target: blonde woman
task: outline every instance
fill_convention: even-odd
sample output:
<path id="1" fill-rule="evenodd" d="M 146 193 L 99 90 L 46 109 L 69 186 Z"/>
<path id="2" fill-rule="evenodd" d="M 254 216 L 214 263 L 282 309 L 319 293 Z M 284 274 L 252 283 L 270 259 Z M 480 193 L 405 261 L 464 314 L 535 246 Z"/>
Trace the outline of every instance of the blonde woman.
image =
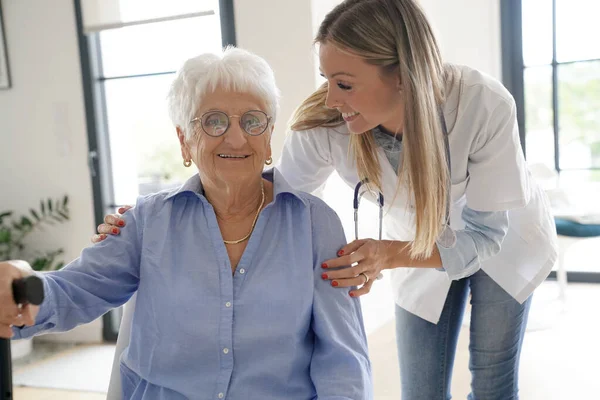
<path id="1" fill-rule="evenodd" d="M 360 182 L 385 198 L 383 220 L 386 240 L 362 239 L 340 248 L 336 259 L 322 260 L 323 278 L 339 289 L 362 285 L 348 294 L 357 297 L 370 291 L 380 271 L 390 269 L 396 305 L 397 339 L 403 400 L 426 400 L 449 399 L 451 376 L 458 335 L 467 299 L 471 294 L 470 361 L 472 384 L 471 400 L 518 399 L 518 365 L 532 293 L 549 273 L 556 259 L 556 236 L 546 198 L 529 175 L 520 145 L 513 98 L 499 82 L 473 68 L 443 64 L 430 24 L 414 0 L 346 0 L 329 13 L 321 25 L 315 41 L 318 46 L 322 75 L 328 80 L 296 110 L 278 168 L 294 188 L 310 192 L 322 185 L 335 170 L 352 189 Z M 121 219 L 109 215 L 93 241 L 101 240 Z M 365 196 L 376 203 L 377 196 Z"/>

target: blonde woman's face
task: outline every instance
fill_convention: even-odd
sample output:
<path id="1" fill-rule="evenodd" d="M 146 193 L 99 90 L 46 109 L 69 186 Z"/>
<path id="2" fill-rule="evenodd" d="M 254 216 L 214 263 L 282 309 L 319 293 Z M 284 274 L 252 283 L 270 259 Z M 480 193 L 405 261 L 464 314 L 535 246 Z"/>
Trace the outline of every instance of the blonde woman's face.
<path id="1" fill-rule="evenodd" d="M 385 130 L 396 133 L 402 133 L 404 104 L 400 90 L 399 79 L 395 76 L 383 76 L 380 67 L 369 64 L 361 57 L 349 54 L 340 50 L 332 44 L 322 43 L 319 49 L 320 67 L 321 73 L 328 81 L 327 107 L 336 109 L 341 112 L 350 132 L 360 134 L 381 125 Z"/>

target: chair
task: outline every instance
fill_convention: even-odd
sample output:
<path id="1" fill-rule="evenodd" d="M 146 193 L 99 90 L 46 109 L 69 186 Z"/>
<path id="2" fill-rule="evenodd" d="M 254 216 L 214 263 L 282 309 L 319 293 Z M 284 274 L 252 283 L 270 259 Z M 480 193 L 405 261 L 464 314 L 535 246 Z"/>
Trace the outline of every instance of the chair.
<path id="1" fill-rule="evenodd" d="M 567 275 L 565 260 L 565 256 L 568 250 L 575 244 L 581 241 L 582 238 L 591 238 L 600 236 L 600 210 L 595 210 L 592 212 L 581 211 L 579 207 L 571 201 L 565 190 L 560 187 L 559 182 L 559 176 L 557 172 L 543 164 L 534 164 L 529 167 L 532 174 L 544 189 L 549 198 L 553 212 L 560 246 L 559 257 L 557 264 L 557 279 L 559 286 L 559 301 L 566 303 Z"/>
<path id="2" fill-rule="evenodd" d="M 107 400 L 120 400 L 122 397 L 122 393 L 120 369 L 120 362 L 121 356 L 125 348 L 129 345 L 133 315 L 135 308 L 137 296 L 136 292 L 124 306 L 124 310 L 119 330 L 116 346 L 111 375 L 107 396 Z"/>
<path id="3" fill-rule="evenodd" d="M 561 236 L 561 251 L 559 252 L 559 256 L 557 274 L 557 279 L 560 289 L 559 299 L 564 302 L 566 301 L 566 296 L 567 276 L 565 264 L 564 265 L 565 254 L 570 247 L 578 242 L 580 242 L 582 238 L 591 238 L 600 236 L 600 224 L 596 223 L 582 223 L 575 220 L 567 219 L 563 217 L 555 217 L 555 222 L 558 235 Z"/>

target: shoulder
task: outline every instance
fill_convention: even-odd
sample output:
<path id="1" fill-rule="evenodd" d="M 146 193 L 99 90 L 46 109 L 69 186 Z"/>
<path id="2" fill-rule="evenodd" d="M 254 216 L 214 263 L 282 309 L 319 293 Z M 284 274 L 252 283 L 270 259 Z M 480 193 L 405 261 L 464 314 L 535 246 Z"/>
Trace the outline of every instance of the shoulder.
<path id="1" fill-rule="evenodd" d="M 466 66 L 456 65 L 460 77 L 458 81 L 461 91 L 461 100 L 466 102 L 473 101 L 486 108 L 494 108 L 500 104 L 512 105 L 514 101 L 513 97 L 503 84 L 495 78 L 483 72 Z"/>
<path id="2" fill-rule="evenodd" d="M 450 89 L 448 90 L 446 104 L 444 108 L 444 115 L 449 128 L 450 140 L 460 145 L 457 150 L 472 152 L 477 150 L 492 137 L 499 134 L 514 134 L 513 129 L 516 124 L 516 109 L 514 99 L 508 90 L 496 79 L 478 70 L 466 66 L 452 65 L 455 75 Z"/>
<path id="3" fill-rule="evenodd" d="M 311 129 L 290 131 L 287 134 L 287 139 L 291 139 L 293 141 L 298 141 L 308 143 L 312 143 L 319 146 L 327 146 L 334 145 L 338 143 L 347 143 L 351 134 L 348 130 L 345 124 L 333 127 L 316 127 Z"/>
<path id="4" fill-rule="evenodd" d="M 146 215 L 157 215 L 158 212 L 166 207 L 170 207 L 176 198 L 182 196 L 189 196 L 189 195 L 198 197 L 198 194 L 186 188 L 187 183 L 185 184 L 174 188 L 168 189 L 153 193 L 138 196 L 134 209 L 138 215 L 142 217 Z"/>
<path id="5" fill-rule="evenodd" d="M 449 65 L 453 72 L 453 78 L 447 93 L 444 111 L 446 118 L 450 120 L 452 128 L 457 125 L 463 132 L 468 126 L 477 131 L 486 126 L 494 115 L 500 115 L 507 117 L 515 112 L 514 98 L 501 82 L 484 72 L 463 65 Z"/>

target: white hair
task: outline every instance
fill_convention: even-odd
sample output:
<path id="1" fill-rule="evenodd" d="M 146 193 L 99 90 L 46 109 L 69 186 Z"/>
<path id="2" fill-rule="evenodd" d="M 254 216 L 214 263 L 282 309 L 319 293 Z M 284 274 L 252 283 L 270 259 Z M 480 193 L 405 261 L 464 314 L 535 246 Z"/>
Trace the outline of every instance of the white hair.
<path id="1" fill-rule="evenodd" d="M 279 108 L 279 102 L 280 92 L 276 85 L 274 74 L 272 69 L 264 59 L 250 52 L 229 45 L 220 53 L 205 53 L 187 60 L 180 69 L 171 85 L 167 98 L 169 114 L 174 125 L 179 127 L 184 131 L 187 140 L 191 139 L 191 133 L 188 127 L 190 122 L 195 116 L 205 94 L 213 92 L 220 87 L 228 91 L 249 93 L 263 100 L 266 104 L 268 113 L 272 118 L 272 124 L 276 119 L 276 115 Z"/>

